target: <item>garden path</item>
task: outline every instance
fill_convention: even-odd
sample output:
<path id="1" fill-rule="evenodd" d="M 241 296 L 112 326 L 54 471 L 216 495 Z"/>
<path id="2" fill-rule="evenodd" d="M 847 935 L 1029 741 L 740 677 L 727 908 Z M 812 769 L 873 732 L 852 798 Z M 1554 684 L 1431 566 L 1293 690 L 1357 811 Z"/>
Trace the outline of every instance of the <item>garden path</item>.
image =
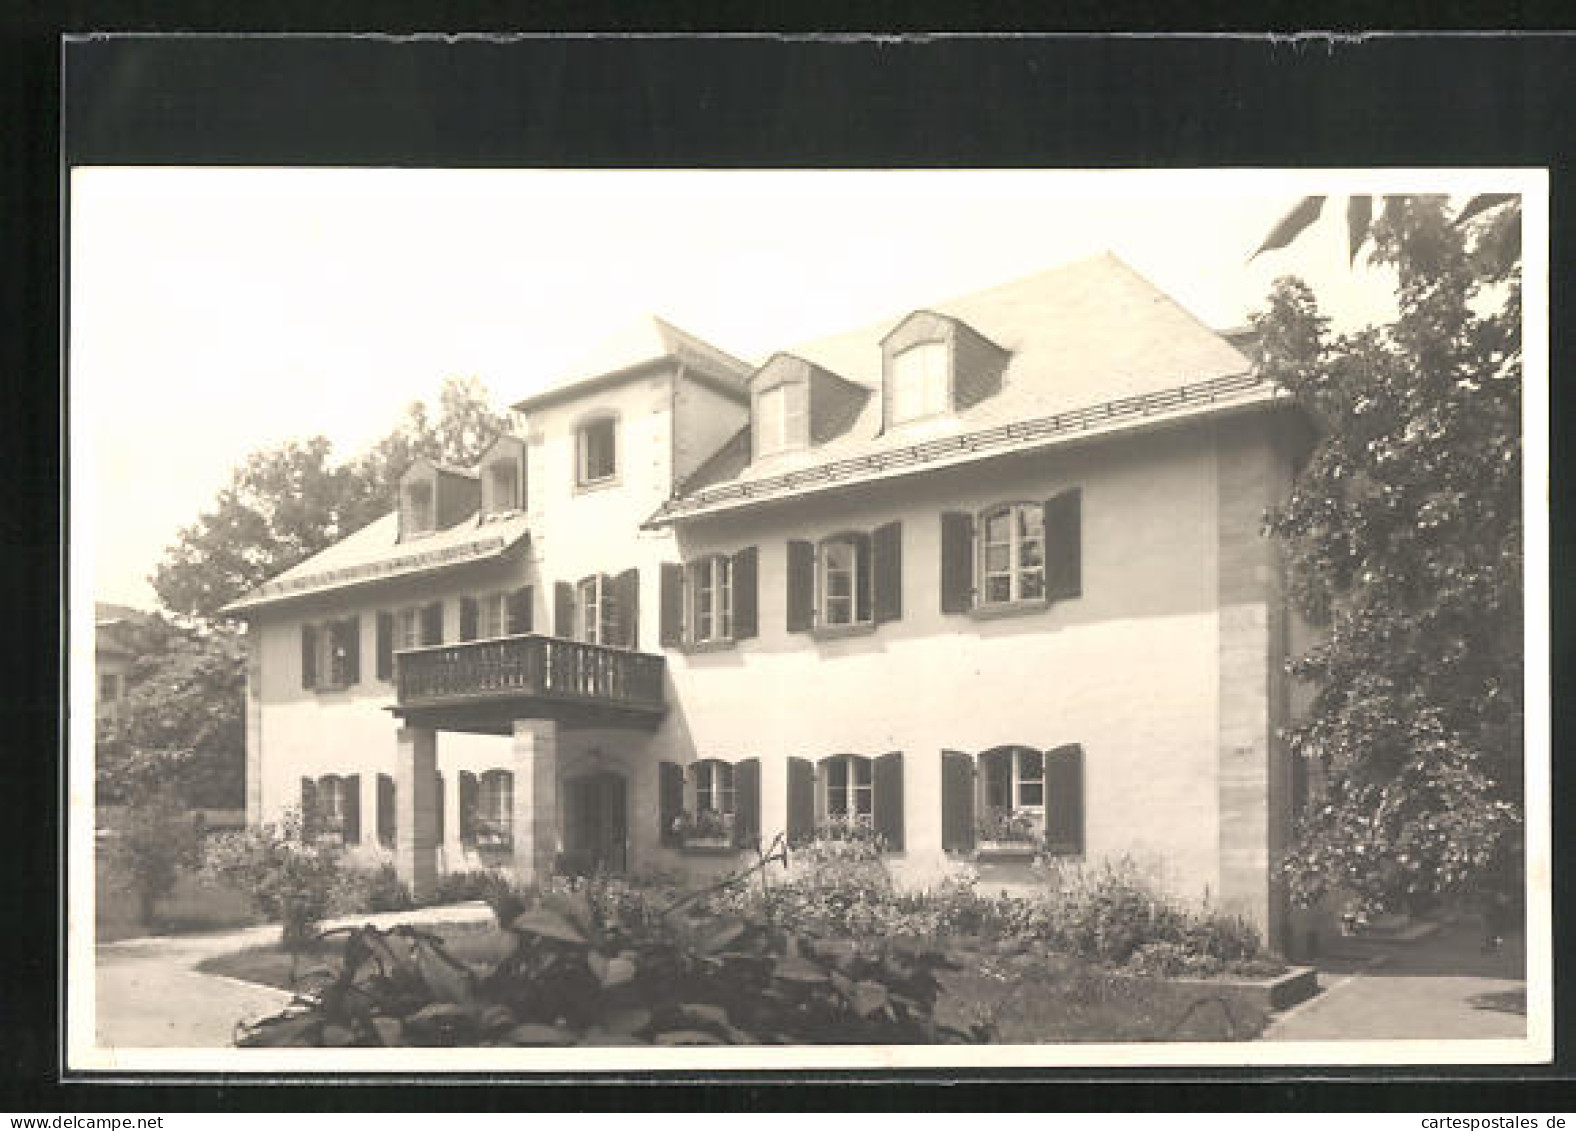
<path id="1" fill-rule="evenodd" d="M 1386 1039 L 1521 1039 L 1527 1036 L 1524 940 L 1519 934 L 1508 939 L 1500 949 L 1486 953 L 1482 948 L 1482 931 L 1475 919 L 1464 919 L 1419 942 L 1382 947 L 1369 943 L 1356 961 L 1319 963 L 1322 993 L 1274 1020 L 1260 1039 L 1284 1041 Z"/>
<path id="2" fill-rule="evenodd" d="M 279 926 L 267 925 L 240 930 L 176 936 L 148 936 L 97 945 L 95 1020 L 96 1043 L 101 1049 L 230 1047 L 237 1020 L 275 1012 L 290 1000 L 284 991 L 199 972 L 195 965 L 210 957 L 277 941 Z M 328 925 L 464 922 L 487 920 L 493 914 L 484 903 L 470 903 L 384 914 L 351 916 Z"/>

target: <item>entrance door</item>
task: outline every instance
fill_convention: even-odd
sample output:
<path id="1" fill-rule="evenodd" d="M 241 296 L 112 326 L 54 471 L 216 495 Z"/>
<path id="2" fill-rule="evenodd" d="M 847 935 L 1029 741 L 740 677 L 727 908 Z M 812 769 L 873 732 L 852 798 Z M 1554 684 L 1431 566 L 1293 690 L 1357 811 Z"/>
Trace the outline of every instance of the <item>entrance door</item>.
<path id="1" fill-rule="evenodd" d="M 598 871 L 621 873 L 627 868 L 627 819 L 625 778 L 615 773 L 601 773 L 573 779 L 567 782 L 565 842 L 568 850 L 565 865 L 567 872 L 587 874 Z"/>

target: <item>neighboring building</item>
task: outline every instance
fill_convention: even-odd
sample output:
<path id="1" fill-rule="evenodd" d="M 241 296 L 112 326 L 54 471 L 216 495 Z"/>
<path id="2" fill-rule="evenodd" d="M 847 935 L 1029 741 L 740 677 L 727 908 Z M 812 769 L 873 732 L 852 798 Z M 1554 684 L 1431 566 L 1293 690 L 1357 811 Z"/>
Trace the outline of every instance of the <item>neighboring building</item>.
<path id="1" fill-rule="evenodd" d="M 112 720 L 116 718 L 119 704 L 126 692 L 128 678 L 135 655 L 129 634 L 131 628 L 147 615 L 126 606 L 95 602 L 95 703 L 98 717 Z"/>
<path id="2" fill-rule="evenodd" d="M 801 836 L 838 819 L 869 823 L 887 839 L 894 873 L 921 882 L 971 859 L 988 886 L 1025 880 L 1028 839 L 1072 861 L 1123 855 L 1161 863 L 1175 891 L 1248 914 L 1284 946 L 1288 911 L 1273 867 L 1289 833 L 1295 774 L 1277 735 L 1291 704 L 1283 663 L 1294 631 L 1262 513 L 1286 493 L 1310 435 L 1286 396 L 1256 378 L 1243 355 L 1114 257 L 1102 256 L 786 351 L 752 367 L 656 319 L 570 379 L 520 402 L 524 432 L 500 439 L 473 469 L 418 463 L 403 478 L 395 511 L 230 606 L 251 625 L 247 812 L 257 822 L 304 802 L 313 831 L 390 854 L 418 889 L 444 869 L 507 865 L 530 877 L 557 868 L 718 868 L 754 836 Z"/>

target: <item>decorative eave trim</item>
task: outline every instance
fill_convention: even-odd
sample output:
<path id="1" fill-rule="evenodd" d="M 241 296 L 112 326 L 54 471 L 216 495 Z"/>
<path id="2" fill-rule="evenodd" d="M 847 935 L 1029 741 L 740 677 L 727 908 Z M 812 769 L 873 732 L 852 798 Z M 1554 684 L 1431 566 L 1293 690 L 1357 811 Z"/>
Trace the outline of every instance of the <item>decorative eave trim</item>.
<path id="1" fill-rule="evenodd" d="M 227 615 L 244 615 L 269 606 L 378 582 L 405 578 L 439 570 L 496 558 L 527 537 L 529 532 L 521 531 L 514 539 L 495 534 L 450 546 L 332 570 L 326 570 L 289 579 L 266 582 L 251 593 L 221 608 L 219 613 Z"/>
<path id="2" fill-rule="evenodd" d="M 658 529 L 688 519 L 922 471 L 934 466 L 953 466 L 999 455 L 1012 454 L 1086 435 L 1108 433 L 1245 406 L 1289 400 L 1289 394 L 1253 373 L 1244 373 L 1121 399 L 908 446 L 851 457 L 758 480 L 721 484 L 669 500 L 641 525 L 643 529 Z"/>

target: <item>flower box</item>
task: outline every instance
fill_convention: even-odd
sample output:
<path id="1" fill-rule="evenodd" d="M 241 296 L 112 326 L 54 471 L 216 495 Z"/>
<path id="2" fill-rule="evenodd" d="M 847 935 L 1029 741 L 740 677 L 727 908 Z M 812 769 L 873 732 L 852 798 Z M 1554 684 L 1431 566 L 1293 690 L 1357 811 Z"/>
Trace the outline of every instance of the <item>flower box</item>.
<path id="1" fill-rule="evenodd" d="M 684 851 L 702 854 L 731 853 L 737 848 L 732 837 L 724 835 L 689 835 L 682 839 L 681 846 Z"/>
<path id="2" fill-rule="evenodd" d="M 977 844 L 975 853 L 976 859 L 983 861 L 1031 861 L 1038 855 L 1040 848 L 1034 841 L 981 839 Z"/>

